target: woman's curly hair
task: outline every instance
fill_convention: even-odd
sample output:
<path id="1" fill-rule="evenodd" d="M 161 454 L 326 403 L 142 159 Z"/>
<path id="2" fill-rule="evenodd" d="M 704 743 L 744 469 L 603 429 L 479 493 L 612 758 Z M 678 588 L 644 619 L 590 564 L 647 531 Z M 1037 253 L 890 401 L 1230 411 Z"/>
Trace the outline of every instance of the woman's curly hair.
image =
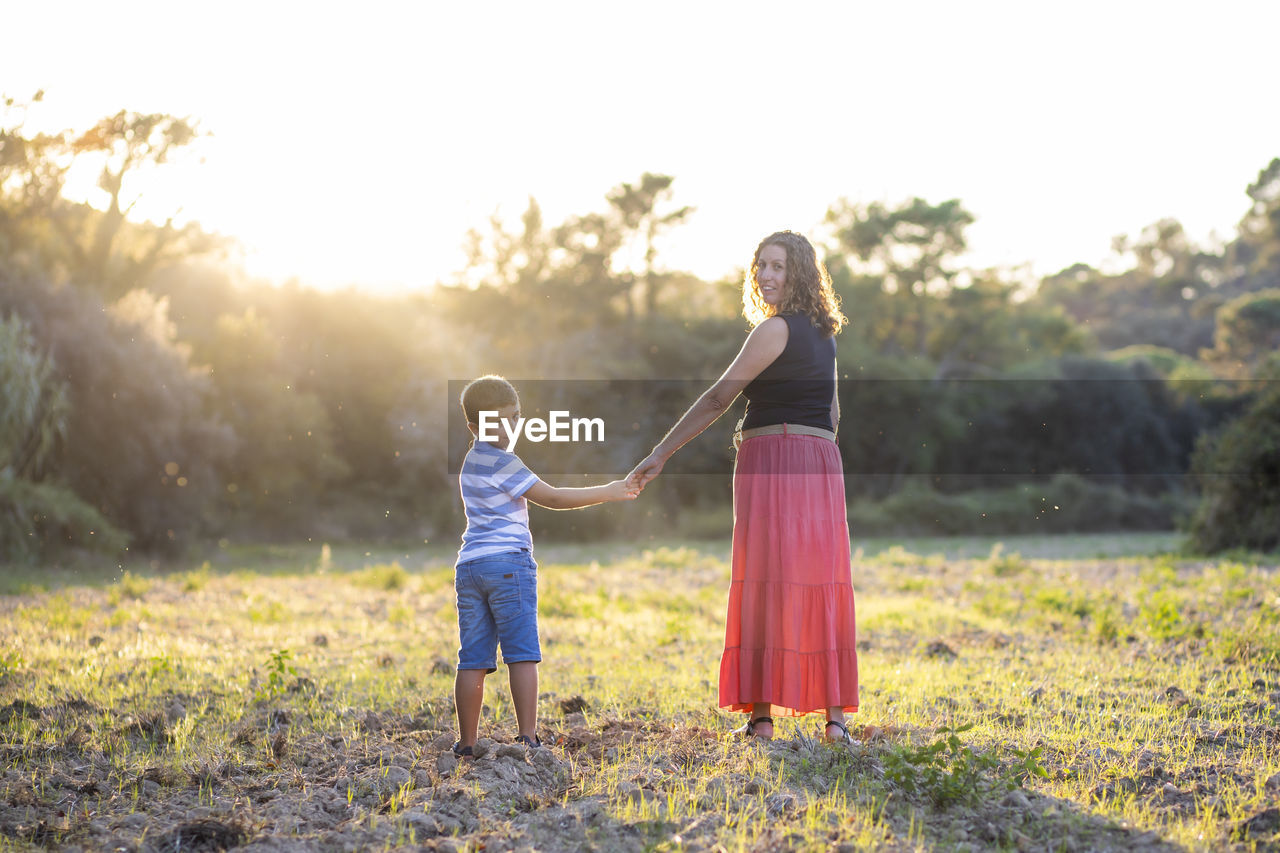
<path id="1" fill-rule="evenodd" d="M 790 231 L 779 231 L 763 239 L 757 247 L 743 285 L 743 314 L 754 327 L 766 319 L 777 314 L 805 314 L 827 338 L 838 333 L 848 321 L 842 312 L 828 272 L 823 264 L 818 260 L 812 244 L 803 235 Z M 776 307 L 766 304 L 761 295 L 757 279 L 761 253 L 768 245 L 778 245 L 786 251 L 786 287 L 784 301 Z"/>

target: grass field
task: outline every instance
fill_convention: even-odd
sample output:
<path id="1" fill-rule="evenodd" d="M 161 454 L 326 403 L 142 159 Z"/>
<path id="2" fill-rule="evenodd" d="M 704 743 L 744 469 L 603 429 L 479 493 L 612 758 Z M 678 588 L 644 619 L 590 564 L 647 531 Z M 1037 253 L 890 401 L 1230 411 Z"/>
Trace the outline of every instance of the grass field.
<path id="1" fill-rule="evenodd" d="M 727 734 L 743 721 L 714 707 L 728 571 L 726 543 L 540 547 L 542 733 L 553 748 L 528 753 L 510 743 L 516 731 L 502 668 L 488 682 L 481 759 L 458 766 L 448 748 L 455 738 L 451 694 L 456 635 L 450 548 L 222 548 L 201 566 L 139 566 L 107 576 L 88 566 L 9 571 L 0 588 L 0 849 L 257 850 L 445 849 L 450 850 L 988 850 L 1266 849 L 1280 846 L 1280 585 L 1274 556 L 1210 561 L 1179 558 L 1172 535 L 855 541 L 862 695 L 852 748 L 820 744 L 820 719 L 780 720 L 773 744 L 744 743 Z"/>

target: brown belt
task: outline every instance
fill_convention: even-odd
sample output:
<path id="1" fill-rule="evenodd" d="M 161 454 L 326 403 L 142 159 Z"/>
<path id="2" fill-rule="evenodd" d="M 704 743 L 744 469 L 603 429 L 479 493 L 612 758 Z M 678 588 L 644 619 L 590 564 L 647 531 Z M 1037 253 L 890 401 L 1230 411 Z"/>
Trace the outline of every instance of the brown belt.
<path id="1" fill-rule="evenodd" d="M 734 448 L 738 448 L 742 441 L 749 438 L 766 435 L 803 435 L 820 437 L 835 442 L 837 437 L 834 432 L 825 429 L 802 425 L 792 424 L 776 424 L 736 431 L 734 438 Z"/>

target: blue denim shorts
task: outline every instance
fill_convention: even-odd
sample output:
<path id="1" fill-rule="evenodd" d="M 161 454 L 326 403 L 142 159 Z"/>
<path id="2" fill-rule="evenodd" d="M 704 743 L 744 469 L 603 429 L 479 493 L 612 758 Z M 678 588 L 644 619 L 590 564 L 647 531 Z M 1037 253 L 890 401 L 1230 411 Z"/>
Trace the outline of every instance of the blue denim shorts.
<path id="1" fill-rule="evenodd" d="M 541 658 L 537 621 L 537 565 L 529 551 L 517 551 L 476 558 L 457 564 L 455 576 L 460 643 L 458 658 L 458 669 L 495 671 L 496 667 L 496 649 L 500 644 L 504 663 L 539 662 Z"/>

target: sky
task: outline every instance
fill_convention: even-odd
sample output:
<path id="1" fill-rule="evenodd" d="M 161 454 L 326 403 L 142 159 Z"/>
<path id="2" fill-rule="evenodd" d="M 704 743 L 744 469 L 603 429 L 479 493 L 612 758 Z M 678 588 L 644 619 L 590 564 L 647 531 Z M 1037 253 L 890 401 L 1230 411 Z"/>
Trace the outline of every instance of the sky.
<path id="1" fill-rule="evenodd" d="M 1197 243 L 1230 236 L 1249 203 L 1244 189 L 1280 151 L 1280 111 L 1273 109 L 1271 34 L 1280 31 L 1280 3 L 1111 0 L 1065 4 L 982 2 L 536 2 L 189 3 L 76 1 L 8 7 L 0 39 L 0 92 L 23 101 L 42 88 L 45 100 L 26 113 L 30 129 L 83 128 L 122 109 L 193 117 L 208 134 L 182 161 L 135 180 L 136 215 L 189 220 L 240 239 L 245 270 L 254 278 L 407 293 L 455 278 L 465 264 L 464 235 L 496 214 L 514 222 L 533 196 L 549 224 L 605 208 L 607 191 L 648 171 L 674 176 L 674 203 L 695 206 L 693 216 L 660 244 L 660 264 L 714 280 L 745 264 L 760 237 L 786 227 L 820 239 L 824 212 L 842 197 L 856 202 L 959 199 L 978 219 L 968 232 L 970 266 L 1010 266 L 1040 276 L 1076 262 L 1103 264 L 1115 235 L 1131 234 L 1164 217 L 1178 218 Z M 85 174 L 75 192 L 94 203 L 91 176 Z"/>

